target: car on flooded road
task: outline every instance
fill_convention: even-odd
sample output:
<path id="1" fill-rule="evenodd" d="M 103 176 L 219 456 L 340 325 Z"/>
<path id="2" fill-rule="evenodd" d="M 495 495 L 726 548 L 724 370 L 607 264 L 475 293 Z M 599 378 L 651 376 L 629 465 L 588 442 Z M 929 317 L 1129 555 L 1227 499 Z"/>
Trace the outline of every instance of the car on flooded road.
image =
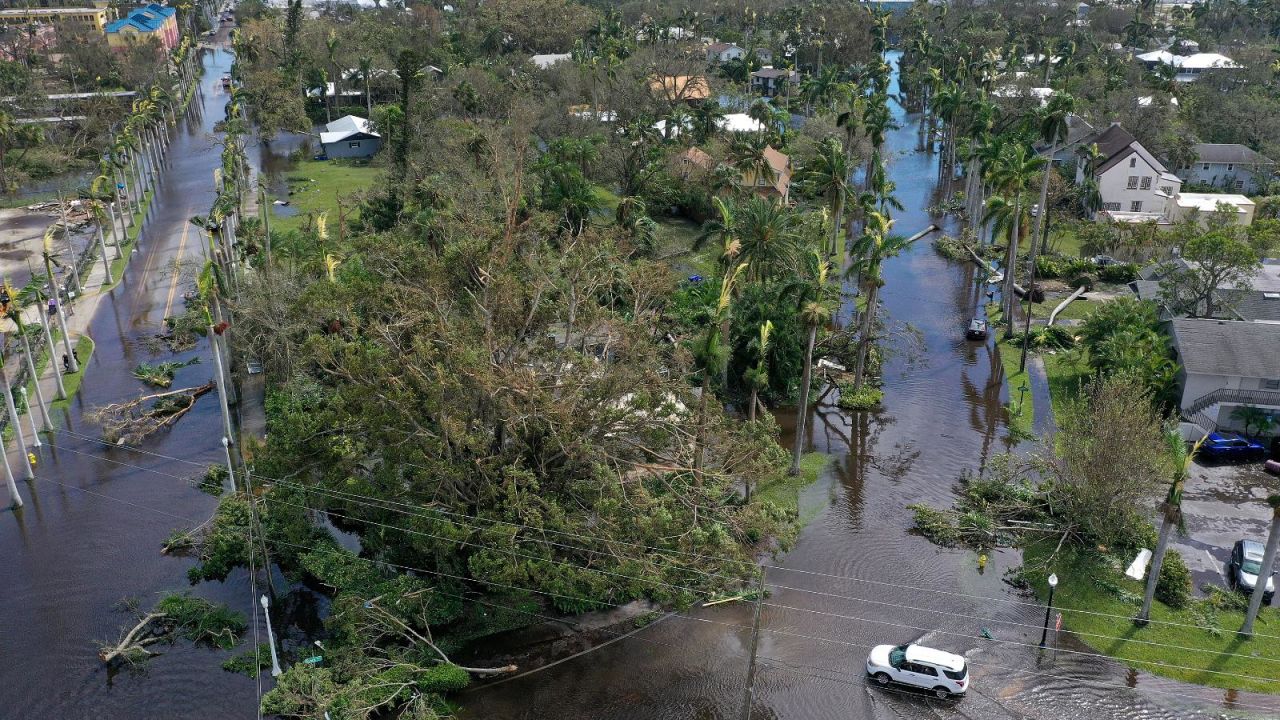
<path id="1" fill-rule="evenodd" d="M 868 676 L 883 688 L 894 684 L 914 687 L 930 691 L 941 699 L 964 696 L 970 688 L 967 663 L 962 656 L 914 644 L 901 645 L 880 645 L 873 648 L 867 659 L 866 671 Z"/>
<path id="2" fill-rule="evenodd" d="M 1196 455 L 1199 459 L 1215 462 L 1241 462 L 1262 461 L 1267 455 L 1266 447 L 1236 434 L 1214 432 L 1208 435 L 1202 442 Z"/>

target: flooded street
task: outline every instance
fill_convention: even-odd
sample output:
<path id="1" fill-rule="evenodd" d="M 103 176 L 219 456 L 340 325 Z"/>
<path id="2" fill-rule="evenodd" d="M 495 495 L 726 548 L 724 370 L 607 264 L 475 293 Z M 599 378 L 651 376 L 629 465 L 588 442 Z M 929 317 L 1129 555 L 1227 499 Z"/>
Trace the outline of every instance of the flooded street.
<path id="1" fill-rule="evenodd" d="M 1004 571 L 1021 563 L 1016 552 L 998 552 L 981 573 L 973 552 L 941 549 L 910 533 L 910 503 L 950 506 L 957 476 L 1011 447 L 1002 404 L 1001 368 L 992 345 L 966 342 L 962 330 L 982 298 L 973 265 L 950 263 L 933 252 L 929 237 L 886 265 L 882 297 L 891 337 L 884 378 L 885 402 L 881 412 L 850 415 L 829 404 L 815 408 L 808 441 L 813 449 L 830 454 L 833 466 L 802 499 L 802 505 L 823 508 L 792 550 L 766 571 L 770 591 L 761 612 L 752 718 L 821 719 L 850 718 L 1027 718 L 1096 720 L 1239 716 L 1280 717 L 1280 700 L 1182 684 L 1137 673 L 1111 661 L 1068 651 L 1089 652 L 1064 637 L 1058 654 L 1037 649 L 1045 608 L 1001 582 Z M 608 646 L 534 674 L 463 695 L 464 717 L 474 719 L 739 718 L 751 644 L 752 605 L 733 603 L 673 616 Z M 962 701 L 939 701 L 914 692 L 873 688 L 863 678 L 865 659 L 871 645 L 917 641 L 969 657 L 974 690 Z M 937 204 L 935 156 L 917 150 L 919 120 L 895 107 L 900 128 L 888 134 L 889 172 L 905 211 L 897 213 L 896 233 L 911 235 L 934 223 L 950 227 L 925 209 Z M 794 417 L 781 416 L 785 435 L 794 427 Z"/>
<path id="2" fill-rule="evenodd" d="M 39 451 L 36 481 L 18 484 L 26 505 L 17 511 L 0 513 L 0 606 L 4 609 L 0 632 L 0 718 L 221 718 L 254 716 L 256 682 L 220 669 L 224 655 L 183 643 L 155 648 L 165 655 L 139 672 L 108 673 L 97 658 L 99 642 L 117 640 L 121 626 L 132 626 L 135 616 L 116 607 L 128 596 L 147 610 L 162 592 L 187 589 L 186 571 L 191 560 L 160 555 L 160 546 L 174 528 L 195 526 L 210 517 L 217 500 L 194 489 L 186 478 L 200 473 L 199 467 L 121 449 L 105 448 L 82 417 L 87 408 L 135 397 L 145 390 L 129 373 L 139 363 L 201 356 L 202 363 L 179 370 L 173 387 L 203 384 L 214 374 L 206 340 L 182 355 L 152 355 L 144 343 L 160 330 L 164 316 L 181 313 L 188 278 L 203 256 L 204 237 L 187 219 L 207 212 L 213 199 L 213 170 L 221 164 L 212 129 L 228 98 L 218 81 L 231 65 L 231 55 L 221 50 L 202 52 L 205 73 L 188 115 L 180 120 L 142 239 L 121 284 L 100 304 L 89 332 L 98 344 L 78 396 L 55 420 L 64 429 Z M 221 461 L 218 402 L 213 397 L 198 403 L 173 431 L 148 440 L 147 450 L 201 464 Z M 192 591 L 246 613 L 251 609 L 247 576 L 241 571 L 222 584 L 203 584 Z"/>

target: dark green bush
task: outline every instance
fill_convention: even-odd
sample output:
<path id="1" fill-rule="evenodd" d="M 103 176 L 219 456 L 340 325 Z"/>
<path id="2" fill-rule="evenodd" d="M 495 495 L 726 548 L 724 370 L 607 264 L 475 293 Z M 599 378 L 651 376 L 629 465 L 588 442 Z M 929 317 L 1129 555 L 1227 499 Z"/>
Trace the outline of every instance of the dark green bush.
<path id="1" fill-rule="evenodd" d="M 1192 592 L 1192 576 L 1179 552 L 1170 548 L 1165 555 L 1157 583 L 1155 595 L 1156 599 L 1174 609 L 1183 609 L 1190 603 Z"/>

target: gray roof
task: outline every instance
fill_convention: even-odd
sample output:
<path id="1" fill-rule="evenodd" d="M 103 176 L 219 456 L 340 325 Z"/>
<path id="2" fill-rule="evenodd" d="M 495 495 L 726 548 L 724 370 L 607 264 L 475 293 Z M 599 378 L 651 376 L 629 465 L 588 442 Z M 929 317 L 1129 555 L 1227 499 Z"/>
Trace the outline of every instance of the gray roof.
<path id="1" fill-rule="evenodd" d="M 1216 163 L 1253 165 L 1272 164 L 1271 160 L 1244 145 L 1238 144 L 1216 144 L 1203 143 L 1194 145 L 1194 150 L 1200 163 Z"/>
<path id="2" fill-rule="evenodd" d="M 1231 309 L 1244 320 L 1257 321 L 1280 322 L 1280 293 L 1252 290 L 1247 292 L 1239 293 L 1234 297 L 1228 299 L 1231 304 Z"/>
<path id="3" fill-rule="evenodd" d="M 1188 374 L 1200 374 L 1269 379 L 1280 377 L 1280 324 L 1253 322 L 1182 318 L 1171 320 L 1171 329 L 1179 360 Z"/>

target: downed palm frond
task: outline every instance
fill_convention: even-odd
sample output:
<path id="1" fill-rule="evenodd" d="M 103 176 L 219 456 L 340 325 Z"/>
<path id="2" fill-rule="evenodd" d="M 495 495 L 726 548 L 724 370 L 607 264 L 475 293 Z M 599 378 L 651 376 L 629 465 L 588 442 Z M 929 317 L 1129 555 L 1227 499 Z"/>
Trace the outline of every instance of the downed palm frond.
<path id="1" fill-rule="evenodd" d="M 171 387 L 176 371 L 199 362 L 199 357 L 194 357 L 184 362 L 164 362 L 153 365 L 148 363 L 140 363 L 133 371 L 133 376 L 152 386 L 164 388 Z"/>
<path id="2" fill-rule="evenodd" d="M 142 396 L 130 401 L 112 404 L 93 409 L 86 415 L 89 420 L 101 426 L 104 440 L 116 444 L 137 445 L 148 436 L 174 424 L 190 410 L 198 399 L 216 388 L 214 381 L 210 381 L 204 385 Z"/>

